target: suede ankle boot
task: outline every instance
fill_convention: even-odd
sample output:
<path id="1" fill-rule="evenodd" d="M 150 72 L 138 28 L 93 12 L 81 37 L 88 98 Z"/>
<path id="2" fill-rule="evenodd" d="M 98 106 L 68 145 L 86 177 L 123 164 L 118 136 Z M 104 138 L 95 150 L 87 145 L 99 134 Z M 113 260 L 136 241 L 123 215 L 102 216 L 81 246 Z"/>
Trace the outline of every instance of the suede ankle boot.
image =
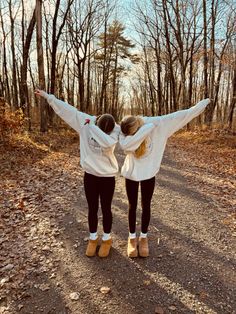
<path id="1" fill-rule="evenodd" d="M 102 240 L 101 246 L 100 246 L 98 254 L 99 257 L 107 257 L 109 254 L 112 244 L 112 240 L 111 238 L 108 240 Z"/>
<path id="2" fill-rule="evenodd" d="M 86 256 L 91 257 L 95 256 L 97 247 L 98 245 L 98 237 L 96 240 L 92 240 L 90 239 L 87 246 L 86 252 Z"/>
<path id="3" fill-rule="evenodd" d="M 128 238 L 128 242 L 127 253 L 128 257 L 136 257 L 138 256 L 137 243 L 137 238 L 132 238 L 134 239 Z"/>
<path id="4" fill-rule="evenodd" d="M 149 255 L 148 239 L 149 238 L 145 238 L 139 237 L 139 243 L 138 248 L 139 252 L 139 256 L 144 257 L 148 257 Z"/>

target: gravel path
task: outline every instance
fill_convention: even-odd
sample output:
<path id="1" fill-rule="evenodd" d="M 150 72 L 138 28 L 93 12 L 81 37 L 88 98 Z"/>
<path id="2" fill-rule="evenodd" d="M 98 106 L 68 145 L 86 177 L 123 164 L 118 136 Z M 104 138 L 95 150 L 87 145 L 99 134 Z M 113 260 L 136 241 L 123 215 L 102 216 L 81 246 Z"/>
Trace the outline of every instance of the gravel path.
<path id="1" fill-rule="evenodd" d="M 157 177 L 152 206 L 152 215 L 150 227 L 150 258 L 128 259 L 126 255 L 127 227 L 127 201 L 122 177 L 117 177 L 113 208 L 113 248 L 110 256 L 106 259 L 88 258 L 84 254 L 87 243 L 87 223 L 86 202 L 84 197 L 82 172 L 78 165 L 77 148 L 73 144 L 68 151 L 58 152 L 54 155 L 53 162 L 50 155 L 27 169 L 19 170 L 17 192 L 21 191 L 24 196 L 24 205 L 27 209 L 24 217 L 17 220 L 21 233 L 14 237 L 8 235 L 8 240 L 2 240 L 3 245 L 12 246 L 11 252 L 5 253 L 4 267 L 0 268 L 2 294 L 0 298 L 0 313 L 25 313 L 85 314 L 112 313 L 118 314 L 185 313 L 214 313 L 231 314 L 236 313 L 236 285 L 235 238 L 229 228 L 222 223 L 225 216 L 223 211 L 216 210 L 213 201 L 191 186 L 191 181 L 183 176 L 183 166 L 173 161 L 171 150 L 167 148 L 161 170 Z M 17 191 L 12 188 L 6 192 L 9 197 Z M 9 223 L 11 217 L 6 214 L 1 216 Z M 137 231 L 139 231 L 140 211 L 139 207 L 138 216 Z M 101 287 L 108 287 L 104 294 L 100 291 Z M 101 234 L 101 215 L 98 228 Z M 13 265 L 12 269 L 3 269 L 8 265 Z M 119 161 L 124 157 L 118 153 Z M 22 271 L 22 279 L 18 278 Z"/>

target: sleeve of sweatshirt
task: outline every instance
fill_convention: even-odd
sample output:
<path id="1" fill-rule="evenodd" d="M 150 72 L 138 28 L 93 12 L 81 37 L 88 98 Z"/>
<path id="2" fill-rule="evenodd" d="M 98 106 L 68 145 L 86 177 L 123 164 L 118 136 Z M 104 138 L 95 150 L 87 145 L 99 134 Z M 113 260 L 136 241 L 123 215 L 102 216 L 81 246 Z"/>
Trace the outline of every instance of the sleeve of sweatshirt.
<path id="1" fill-rule="evenodd" d="M 134 135 L 130 136 L 125 136 L 121 131 L 119 138 L 119 143 L 122 149 L 126 151 L 130 151 L 132 152 L 136 150 L 140 145 L 142 142 L 154 128 L 156 126 L 152 123 L 150 123 L 143 125 Z"/>
<path id="2" fill-rule="evenodd" d="M 95 120 L 95 117 L 79 111 L 74 107 L 63 101 L 56 98 L 54 95 L 46 94 L 45 97 L 49 104 L 53 109 L 57 115 L 61 117 L 68 125 L 72 127 L 75 131 L 80 132 L 81 128 L 84 124 L 86 120 L 87 119 L 91 120 Z"/>
<path id="3" fill-rule="evenodd" d="M 94 125 L 90 125 L 90 130 L 93 137 L 99 145 L 103 148 L 108 148 L 114 146 L 118 141 L 119 134 L 120 130 L 120 127 L 117 125 L 115 126 L 113 131 L 109 134 L 107 134 L 100 129 L 97 125 L 93 124 Z"/>
<path id="4" fill-rule="evenodd" d="M 165 131 L 168 138 L 170 136 L 183 127 L 193 119 L 199 115 L 205 110 L 206 106 L 210 103 L 210 99 L 204 99 L 199 102 L 194 106 L 188 109 L 182 110 L 166 115 L 160 116 L 159 119 L 160 124 L 161 123 L 162 127 Z"/>

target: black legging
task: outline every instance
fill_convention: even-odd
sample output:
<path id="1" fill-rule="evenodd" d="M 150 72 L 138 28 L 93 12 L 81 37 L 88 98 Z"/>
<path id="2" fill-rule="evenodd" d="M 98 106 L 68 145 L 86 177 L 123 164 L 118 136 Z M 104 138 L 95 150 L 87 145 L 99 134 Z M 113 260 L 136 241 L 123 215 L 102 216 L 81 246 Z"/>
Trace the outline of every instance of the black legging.
<path id="1" fill-rule="evenodd" d="M 152 178 L 147 180 L 144 180 L 139 182 L 131 180 L 127 179 L 126 180 L 126 190 L 128 198 L 129 204 L 129 212 L 128 216 L 129 224 L 129 229 L 130 233 L 135 233 L 136 227 L 136 211 L 137 207 L 138 193 L 139 184 L 140 182 L 141 188 L 141 197 L 142 211 L 141 228 L 141 232 L 143 233 L 147 233 L 150 220 L 150 213 L 151 201 L 154 190 L 155 182 L 155 177 Z"/>
<path id="2" fill-rule="evenodd" d="M 91 234 L 97 231 L 98 222 L 98 218 L 99 196 L 100 198 L 101 206 L 103 217 L 103 229 L 105 233 L 111 233 L 112 219 L 111 204 L 114 192 L 115 186 L 115 177 L 100 177 L 89 174 L 85 172 L 84 177 L 84 183 L 85 193 L 88 205 L 88 218 L 89 230 Z"/>

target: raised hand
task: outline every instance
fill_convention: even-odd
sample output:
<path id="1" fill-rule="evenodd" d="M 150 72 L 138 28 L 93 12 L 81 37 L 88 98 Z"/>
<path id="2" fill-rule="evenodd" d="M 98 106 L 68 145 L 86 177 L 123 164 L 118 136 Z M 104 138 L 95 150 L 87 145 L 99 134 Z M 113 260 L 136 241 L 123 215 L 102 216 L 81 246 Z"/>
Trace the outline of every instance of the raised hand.
<path id="1" fill-rule="evenodd" d="M 46 98 L 47 94 L 45 91 L 38 89 L 35 90 L 35 95 L 45 98 Z"/>

